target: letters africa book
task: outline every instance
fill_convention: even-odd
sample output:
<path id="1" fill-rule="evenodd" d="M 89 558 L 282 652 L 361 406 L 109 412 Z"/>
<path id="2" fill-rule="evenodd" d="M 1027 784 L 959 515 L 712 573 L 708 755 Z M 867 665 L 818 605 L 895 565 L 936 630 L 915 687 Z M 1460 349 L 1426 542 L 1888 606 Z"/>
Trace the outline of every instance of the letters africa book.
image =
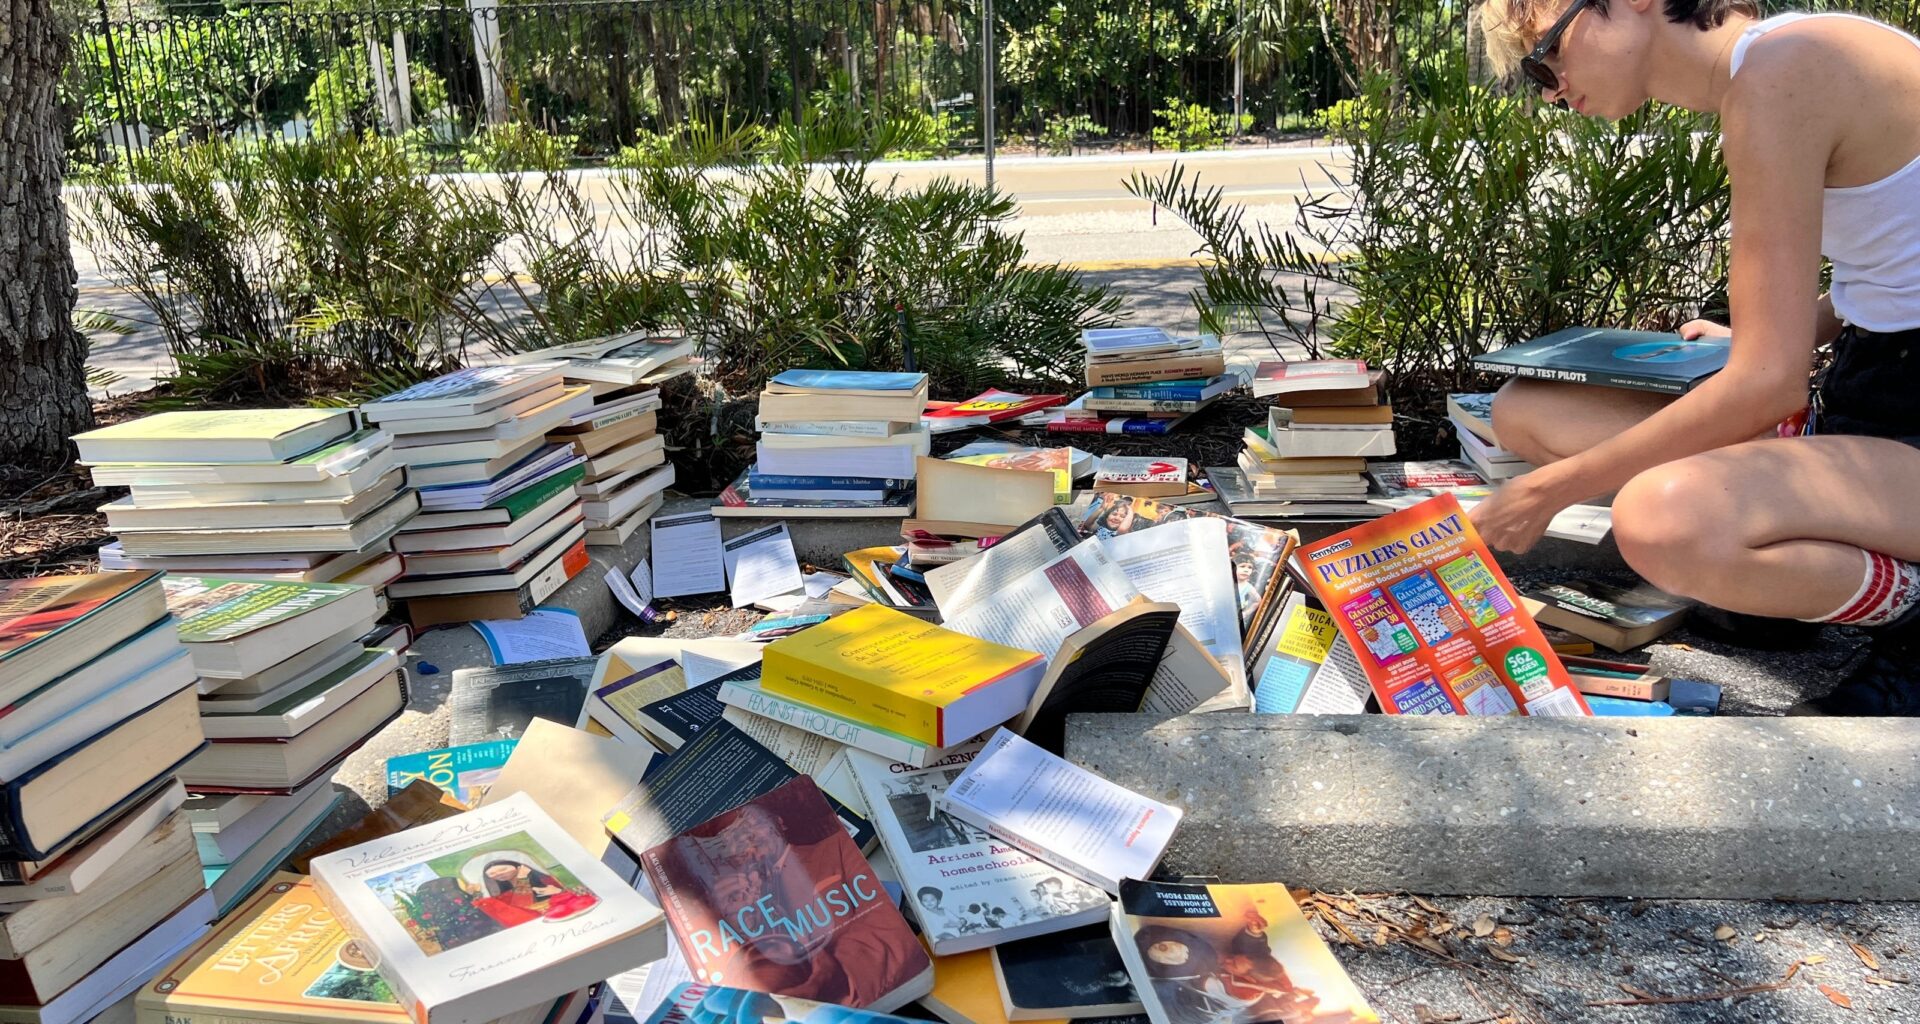
<path id="1" fill-rule="evenodd" d="M 909 908 L 937 957 L 966 952 L 1026 937 L 1044 935 L 1105 919 L 1109 901 L 1106 892 L 996 839 L 940 806 L 949 785 L 974 758 L 984 743 L 974 741 L 955 748 L 946 757 L 921 769 L 858 751 L 848 755 L 887 854 L 904 888 Z"/>
<path id="2" fill-rule="evenodd" d="M 582 848 L 523 792 L 496 804 L 314 859 L 311 868 L 315 889 L 368 954 L 415 1024 L 479 1024 L 554 1000 L 666 953 L 660 910 Z"/>
<path id="3" fill-rule="evenodd" d="M 829 711 L 884 728 L 930 746 L 947 747 L 1010 719 L 1024 709 L 1047 666 L 1041 655 L 970 637 L 878 605 L 865 605 L 798 634 L 771 642 L 764 653 L 761 686 L 769 693 L 805 700 Z"/>
<path id="4" fill-rule="evenodd" d="M 1129 881 L 1124 882 L 1113 910 L 1112 935 L 1152 1024 L 1258 1024 L 1376 1024 L 1380 1020 L 1299 909 L 1284 884 L 1208 885 Z"/>
<path id="5" fill-rule="evenodd" d="M 932 990 L 932 963 L 867 860 L 846 833 L 813 780 L 802 776 L 643 852 L 642 865 L 661 900 L 676 940 L 698 980 L 884 1012 L 898 1008 Z"/>
<path id="6" fill-rule="evenodd" d="M 464 804 L 476 804 L 510 757 L 518 741 L 514 739 L 504 739 L 431 750 L 389 758 L 386 762 L 388 795 L 396 793 L 416 779 L 423 778 Z"/>
<path id="7" fill-rule="evenodd" d="M 1137 794 L 1044 750 L 1003 728 L 996 732 L 957 779 L 953 779 L 942 803 L 945 809 L 1028 852 L 1110 892 L 1117 892 L 1121 879 L 1150 876 L 1184 814 L 1180 809 Z"/>
<path id="8" fill-rule="evenodd" d="M 1319 597 L 1358 656 L 1385 714 L 1580 715 L 1591 713 L 1557 656 L 1453 496 L 1447 493 L 1305 547 L 1299 561 Z"/>
<path id="9" fill-rule="evenodd" d="M 744 1021 L 776 1024 L 924 1024 L 905 1018 L 788 996 L 778 996 L 764 992 L 683 982 L 656 1008 L 633 1008 L 647 1024 L 739 1024 Z"/>
<path id="10" fill-rule="evenodd" d="M 1683 395 L 1726 365 L 1732 339 L 1724 336 L 1706 336 L 1688 341 L 1669 333 L 1588 327 L 1570 327 L 1521 344 L 1508 346 L 1473 358 L 1476 369 L 1525 377 Z"/>
<path id="11" fill-rule="evenodd" d="M 378 1024 L 406 1024 L 408 1017 L 365 953 L 352 940 L 305 876 L 281 872 L 182 956 L 141 989 L 135 999 L 145 1019 L 176 1024 L 226 1024 L 237 1019 L 275 1024 Z"/>

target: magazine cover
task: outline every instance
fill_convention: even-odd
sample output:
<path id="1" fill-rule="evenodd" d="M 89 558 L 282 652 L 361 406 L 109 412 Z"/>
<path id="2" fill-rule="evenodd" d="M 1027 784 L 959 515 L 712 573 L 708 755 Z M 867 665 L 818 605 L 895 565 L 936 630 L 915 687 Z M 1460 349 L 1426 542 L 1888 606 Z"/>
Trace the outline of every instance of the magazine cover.
<path id="1" fill-rule="evenodd" d="M 643 852 L 642 865 L 667 914 L 676 939 L 698 981 L 883 1011 L 899 1007 L 930 990 L 932 964 L 869 863 L 846 833 L 812 778 L 801 776 Z"/>
<path id="2" fill-rule="evenodd" d="M 1730 354 L 1730 337 L 1709 335 L 1686 341 L 1673 333 L 1590 327 L 1571 327 L 1525 342 L 1475 356 L 1472 363 L 1480 370 L 1537 378 L 1682 395 L 1725 366 Z"/>
<path id="3" fill-rule="evenodd" d="M 419 1024 L 478 1024 L 550 1001 L 665 953 L 660 911 L 570 837 L 524 792 L 494 804 L 313 859 L 311 866 L 314 884 Z"/>
<path id="4" fill-rule="evenodd" d="M 921 769 L 858 750 L 848 755 L 885 849 L 905 889 L 909 909 L 937 955 L 944 956 L 992 946 L 1018 938 L 1059 931 L 1107 917 L 1109 898 L 1102 890 L 989 836 L 984 830 L 949 813 L 941 804 L 948 786 L 966 769 L 985 742 L 975 741 L 953 748 L 948 755 Z"/>
<path id="5" fill-rule="evenodd" d="M 1281 884 L 1215 885 L 1161 883 L 1126 880 L 1113 919 L 1114 938 L 1132 974 L 1135 987 L 1154 1024 L 1295 1024 L 1375 1024 L 1379 1019 Z"/>
<path id="6" fill-rule="evenodd" d="M 1591 713 L 1555 653 L 1452 494 L 1444 494 L 1304 548 L 1300 563 L 1319 597 L 1358 656 L 1385 714 L 1580 715 Z"/>
<path id="7" fill-rule="evenodd" d="M 1225 522 L 1244 640 L 1264 618 L 1284 576 L 1284 565 L 1299 541 L 1295 533 L 1197 509 L 1104 491 L 1096 493 L 1076 527 L 1080 536 L 1104 539 L 1167 522 L 1198 517 L 1220 518 Z"/>
<path id="8" fill-rule="evenodd" d="M 644 1018 L 647 1024 L 774 1024 L 779 1021 L 794 1024 L 920 1024 L 901 1017 L 761 992 L 683 982 L 656 1008 L 634 1008 L 637 1013 L 651 1014 Z"/>

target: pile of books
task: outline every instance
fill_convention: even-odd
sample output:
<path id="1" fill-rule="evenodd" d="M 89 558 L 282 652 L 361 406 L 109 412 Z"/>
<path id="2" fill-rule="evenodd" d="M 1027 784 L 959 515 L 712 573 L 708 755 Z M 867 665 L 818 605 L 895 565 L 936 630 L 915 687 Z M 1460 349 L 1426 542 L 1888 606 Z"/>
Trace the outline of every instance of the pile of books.
<path id="1" fill-rule="evenodd" d="M 405 556 L 405 573 L 387 592 L 406 601 L 407 615 L 416 629 L 446 623 L 520 617 L 585 567 L 585 514 L 575 487 L 584 476 L 586 459 L 570 445 L 548 441 L 547 436 L 593 406 L 589 387 L 564 383 L 562 363 L 542 363 L 465 368 L 362 405 L 361 414 L 393 435 L 395 454 L 420 492 L 421 510 L 394 544 Z"/>
<path id="2" fill-rule="evenodd" d="M 930 453 L 930 432 L 920 417 L 928 402 L 926 374 L 812 370 L 788 370 L 773 378 L 759 396 L 757 460 L 722 492 L 712 509 L 714 516 L 850 517 L 905 517 L 914 507 L 916 459 Z"/>
<path id="3" fill-rule="evenodd" d="M 1236 375 L 1227 372 L 1222 344 L 1217 336 L 1176 337 L 1161 328 L 1086 329 L 1081 336 L 1086 349 L 1086 380 L 1090 390 L 1045 419 L 1047 431 L 1069 433 L 1166 434 L 1193 412 L 1199 411 L 1242 383 Z"/>
<path id="4" fill-rule="evenodd" d="M 1358 361 L 1262 362 L 1255 371 L 1251 386 L 1256 397 L 1275 399 L 1266 425 L 1247 428 L 1237 474 L 1208 472 L 1235 514 L 1313 518 L 1362 518 L 1382 515 L 1384 507 L 1369 501 L 1368 456 L 1391 456 L 1396 452 L 1391 406 L 1382 401 L 1379 389 L 1380 375 Z"/>
<path id="5" fill-rule="evenodd" d="M 211 744 L 182 768 L 181 779 L 193 794 L 193 831 L 208 884 L 222 913 L 248 894 L 318 826 L 339 798 L 329 781 L 336 766 L 401 712 L 406 702 L 406 676 L 399 663 L 410 636 L 405 627 L 377 627 L 374 595 L 365 587 L 170 575 L 164 580 L 167 602 L 200 681 L 199 725 Z"/>
<path id="6" fill-rule="evenodd" d="M 514 358 L 514 363 L 562 362 L 565 383 L 570 387 L 585 387 L 593 403 L 547 434 L 549 441 L 570 446 L 576 454 L 585 458 L 584 474 L 574 487 L 582 500 L 587 545 L 621 545 L 662 506 L 664 490 L 675 482 L 674 468 L 665 461 L 665 439 L 658 434 L 659 383 L 692 371 L 693 342 L 689 339 L 657 336 L 637 332 L 527 353 Z"/>
<path id="7" fill-rule="evenodd" d="M 197 713 L 194 665 L 175 632 L 158 572 L 141 570 L 0 581 L 0 802 L 5 808 L 0 847 L 0 1015 L 55 1024 L 88 1020 L 125 996 L 206 929 L 217 914 L 193 846 L 179 775 L 205 746 Z"/>
<path id="8" fill-rule="evenodd" d="M 1490 393 L 1449 394 L 1447 404 L 1449 417 L 1460 443 L 1460 457 L 1488 480 L 1497 482 L 1523 475 L 1535 468 L 1515 453 L 1500 446 L 1494 434 L 1491 409 L 1494 395 Z"/>
<path id="9" fill-rule="evenodd" d="M 102 569 L 154 569 L 312 582 L 349 582 L 381 588 L 401 574 L 401 560 L 392 550 L 392 538 L 416 512 L 420 502 L 385 431 L 357 428 L 351 410 L 265 409 L 169 412 L 79 434 L 73 439 L 97 486 L 127 486 L 131 494 L 102 508 L 117 539 L 100 551 Z"/>

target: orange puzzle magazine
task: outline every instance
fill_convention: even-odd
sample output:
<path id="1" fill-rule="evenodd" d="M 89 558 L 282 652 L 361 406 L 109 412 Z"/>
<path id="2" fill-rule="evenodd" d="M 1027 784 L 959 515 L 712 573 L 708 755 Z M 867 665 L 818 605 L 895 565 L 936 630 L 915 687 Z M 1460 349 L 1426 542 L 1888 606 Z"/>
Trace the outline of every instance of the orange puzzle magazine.
<path id="1" fill-rule="evenodd" d="M 1453 496 L 1447 493 L 1302 548 L 1300 565 L 1363 666 L 1385 714 L 1430 714 L 1581 716 L 1592 714 L 1552 648 Z"/>

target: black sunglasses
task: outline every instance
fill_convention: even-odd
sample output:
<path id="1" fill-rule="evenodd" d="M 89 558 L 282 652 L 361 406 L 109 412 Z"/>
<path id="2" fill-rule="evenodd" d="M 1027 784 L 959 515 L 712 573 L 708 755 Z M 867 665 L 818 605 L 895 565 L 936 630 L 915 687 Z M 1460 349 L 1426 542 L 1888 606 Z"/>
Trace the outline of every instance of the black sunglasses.
<path id="1" fill-rule="evenodd" d="M 1557 50 L 1560 37 L 1567 29 L 1581 10 L 1594 0 L 1574 0 L 1564 14 L 1548 29 L 1532 52 L 1522 58 L 1520 66 L 1530 79 L 1544 91 L 1556 90 L 1560 84 L 1556 73 L 1544 62 L 1545 58 Z"/>

